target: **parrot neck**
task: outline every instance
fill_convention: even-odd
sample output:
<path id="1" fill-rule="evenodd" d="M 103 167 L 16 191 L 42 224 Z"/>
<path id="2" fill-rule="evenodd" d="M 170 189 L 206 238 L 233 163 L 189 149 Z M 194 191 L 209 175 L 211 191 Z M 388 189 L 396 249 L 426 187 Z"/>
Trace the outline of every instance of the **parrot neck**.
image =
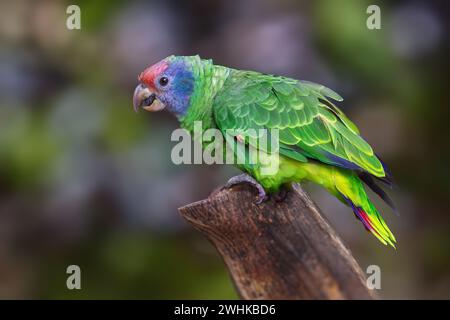
<path id="1" fill-rule="evenodd" d="M 229 74 L 230 69 L 222 66 L 217 66 L 213 64 L 211 60 L 200 60 L 193 67 L 193 69 L 196 80 L 196 84 L 190 100 L 190 104 L 186 114 L 179 118 L 180 126 L 192 133 L 193 131 L 195 121 L 202 121 L 202 125 L 203 129 L 215 127 L 212 110 L 213 101 L 216 95 L 222 88 Z"/>

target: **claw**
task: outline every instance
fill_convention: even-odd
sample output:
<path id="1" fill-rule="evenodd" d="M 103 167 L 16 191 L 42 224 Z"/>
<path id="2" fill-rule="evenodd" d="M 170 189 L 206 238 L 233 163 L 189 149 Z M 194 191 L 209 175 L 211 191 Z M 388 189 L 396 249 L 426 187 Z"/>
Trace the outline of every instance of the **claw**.
<path id="1" fill-rule="evenodd" d="M 251 185 L 257 189 L 258 191 L 258 198 L 255 202 L 255 204 L 260 204 L 267 200 L 269 198 L 264 189 L 262 185 L 258 183 L 255 179 L 247 174 L 240 174 L 242 175 L 235 176 L 229 179 L 224 188 L 229 188 L 235 185 L 242 183 L 246 183 Z"/>
<path id="2" fill-rule="evenodd" d="M 275 201 L 276 202 L 282 202 L 286 199 L 288 192 L 289 191 L 283 188 L 281 190 L 276 193 L 273 194 L 273 198 Z"/>

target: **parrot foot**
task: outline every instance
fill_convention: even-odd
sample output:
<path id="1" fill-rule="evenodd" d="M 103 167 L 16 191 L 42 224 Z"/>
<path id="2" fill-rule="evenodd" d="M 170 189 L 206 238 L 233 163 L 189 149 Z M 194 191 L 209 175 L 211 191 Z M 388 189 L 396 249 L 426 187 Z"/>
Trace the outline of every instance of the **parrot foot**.
<path id="1" fill-rule="evenodd" d="M 258 198 L 255 204 L 260 204 L 265 201 L 268 200 L 269 197 L 261 184 L 248 174 L 240 174 L 242 175 L 235 176 L 229 179 L 224 188 L 229 188 L 233 186 L 238 184 L 245 183 L 249 184 L 257 189 L 258 193 Z"/>
<path id="2" fill-rule="evenodd" d="M 292 185 L 289 183 L 290 184 L 285 184 L 281 186 L 281 188 L 277 192 L 272 194 L 272 198 L 276 201 L 274 202 L 283 202 L 286 198 L 288 194 L 292 189 Z"/>

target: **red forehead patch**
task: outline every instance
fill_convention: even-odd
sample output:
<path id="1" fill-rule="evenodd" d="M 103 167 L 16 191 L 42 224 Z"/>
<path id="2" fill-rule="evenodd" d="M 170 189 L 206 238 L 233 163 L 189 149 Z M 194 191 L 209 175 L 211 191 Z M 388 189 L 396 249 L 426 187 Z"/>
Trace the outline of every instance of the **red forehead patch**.
<path id="1" fill-rule="evenodd" d="M 156 77 L 157 77 L 168 68 L 168 63 L 163 60 L 151 66 L 146 69 L 138 76 L 138 80 L 143 83 L 147 85 L 147 86 L 154 87 L 154 81 Z"/>

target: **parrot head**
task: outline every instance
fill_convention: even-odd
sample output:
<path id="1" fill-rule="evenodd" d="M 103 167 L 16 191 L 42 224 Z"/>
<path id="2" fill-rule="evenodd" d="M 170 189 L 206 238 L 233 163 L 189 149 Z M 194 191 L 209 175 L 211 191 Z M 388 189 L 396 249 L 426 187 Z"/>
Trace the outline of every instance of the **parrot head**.
<path id="1" fill-rule="evenodd" d="M 158 111 L 166 109 L 178 117 L 183 116 L 186 112 L 189 106 L 190 98 L 194 90 L 195 79 L 192 70 L 192 57 L 182 57 L 170 56 L 144 70 L 138 77 L 139 83 L 134 92 L 133 101 L 133 105 L 136 112 L 141 108 L 148 111 Z"/>

